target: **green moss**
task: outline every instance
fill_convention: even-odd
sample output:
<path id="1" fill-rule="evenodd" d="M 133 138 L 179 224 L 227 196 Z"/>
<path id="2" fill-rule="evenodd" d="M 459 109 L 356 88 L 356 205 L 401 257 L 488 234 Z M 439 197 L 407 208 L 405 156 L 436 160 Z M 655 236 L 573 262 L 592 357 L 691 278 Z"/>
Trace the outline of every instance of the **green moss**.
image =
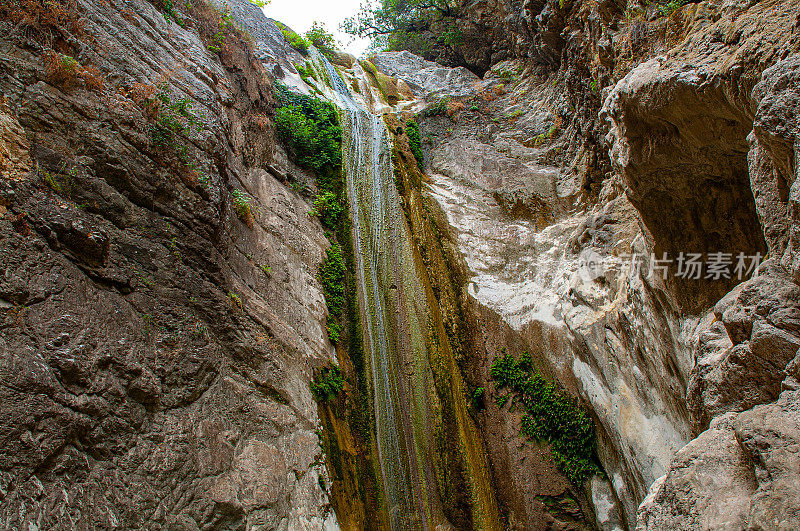
<path id="1" fill-rule="evenodd" d="M 345 301 L 345 287 L 344 283 L 346 270 L 340 246 L 334 243 L 327 251 L 327 256 L 320 268 L 320 278 L 323 288 L 323 292 L 328 307 L 329 313 L 337 318 L 341 316 Z"/>
<path id="2" fill-rule="evenodd" d="M 419 127 L 415 120 L 411 120 L 406 124 L 406 129 L 409 141 L 410 147 L 418 163 L 419 168 L 422 169 L 424 159 L 421 147 L 421 139 Z"/>
<path id="3" fill-rule="evenodd" d="M 364 71 L 369 74 L 376 76 L 378 72 L 374 64 L 367 60 L 360 60 L 359 63 Z"/>
<path id="4" fill-rule="evenodd" d="M 490 371 L 491 376 L 499 389 L 508 388 L 522 403 L 526 412 L 522 419 L 521 433 L 531 439 L 549 442 L 554 460 L 563 473 L 575 484 L 581 484 L 590 477 L 601 472 L 594 458 L 596 443 L 592 419 L 576 400 L 557 390 L 553 383 L 548 381 L 537 371 L 532 368 L 532 360 L 529 354 L 525 352 L 517 362 L 510 353 L 495 358 Z M 504 397 L 503 403 L 509 399 Z"/>

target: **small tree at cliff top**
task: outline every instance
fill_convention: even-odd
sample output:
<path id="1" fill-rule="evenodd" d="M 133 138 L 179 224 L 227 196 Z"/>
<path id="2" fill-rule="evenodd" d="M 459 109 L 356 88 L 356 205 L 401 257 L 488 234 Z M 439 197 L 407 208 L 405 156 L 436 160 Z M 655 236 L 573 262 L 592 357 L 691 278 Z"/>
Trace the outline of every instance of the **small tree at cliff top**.
<path id="1" fill-rule="evenodd" d="M 342 31 L 352 35 L 373 40 L 373 47 L 378 49 L 407 50 L 417 53 L 422 53 L 430 48 L 430 43 L 419 35 L 424 31 L 430 29 L 432 23 L 439 21 L 451 21 L 457 14 L 457 4 L 452 0 L 378 0 L 376 4 L 362 3 L 358 14 L 344 20 L 340 27 Z M 446 30 L 444 44 L 458 44 L 458 32 Z M 451 35 L 455 35 L 455 40 L 451 41 Z M 447 27 L 455 27 L 451 22 Z"/>

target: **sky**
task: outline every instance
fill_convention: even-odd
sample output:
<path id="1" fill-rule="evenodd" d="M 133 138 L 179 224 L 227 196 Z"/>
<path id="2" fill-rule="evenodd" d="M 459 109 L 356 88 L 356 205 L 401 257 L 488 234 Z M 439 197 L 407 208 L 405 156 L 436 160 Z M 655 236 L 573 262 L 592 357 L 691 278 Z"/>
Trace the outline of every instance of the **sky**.
<path id="1" fill-rule="evenodd" d="M 360 4 L 363 0 L 273 0 L 263 8 L 264 13 L 269 17 L 284 23 L 298 33 L 303 34 L 309 29 L 315 20 L 324 23 L 328 30 L 333 33 L 342 48 L 355 56 L 360 57 L 369 45 L 369 39 L 353 39 L 353 37 L 339 31 L 339 24 L 346 18 L 357 14 Z"/>

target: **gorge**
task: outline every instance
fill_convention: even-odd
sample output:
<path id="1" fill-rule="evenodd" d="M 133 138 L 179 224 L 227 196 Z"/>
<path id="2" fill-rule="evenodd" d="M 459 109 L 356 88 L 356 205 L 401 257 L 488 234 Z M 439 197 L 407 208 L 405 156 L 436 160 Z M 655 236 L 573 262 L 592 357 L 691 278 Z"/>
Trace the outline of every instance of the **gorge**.
<path id="1" fill-rule="evenodd" d="M 800 305 L 796 187 L 800 90 L 800 5 L 788 0 L 623 1 L 505 0 L 452 2 L 447 15 L 413 31 L 425 48 L 373 52 L 365 59 L 306 41 L 247 0 L 172 2 L 137 0 L 5 0 L 0 7 L 0 173 L 0 525 L 9 529 L 789 529 L 800 527 Z"/>

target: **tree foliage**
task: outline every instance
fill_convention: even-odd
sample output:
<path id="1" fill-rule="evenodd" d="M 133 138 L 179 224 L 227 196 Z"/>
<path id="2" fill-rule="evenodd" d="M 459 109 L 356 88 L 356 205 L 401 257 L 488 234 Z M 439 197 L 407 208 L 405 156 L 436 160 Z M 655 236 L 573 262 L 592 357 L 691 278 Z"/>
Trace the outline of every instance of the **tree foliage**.
<path id="1" fill-rule="evenodd" d="M 429 29 L 434 22 L 451 21 L 444 25 L 445 31 L 440 37 L 440 42 L 446 44 L 458 44 L 460 33 L 452 22 L 457 13 L 457 4 L 452 0 L 379 0 L 376 4 L 362 3 L 359 11 L 355 16 L 345 19 L 339 28 L 344 32 L 363 38 L 371 38 L 376 48 L 395 50 L 404 49 L 421 54 L 431 47 L 431 41 L 421 36 L 421 32 Z"/>

